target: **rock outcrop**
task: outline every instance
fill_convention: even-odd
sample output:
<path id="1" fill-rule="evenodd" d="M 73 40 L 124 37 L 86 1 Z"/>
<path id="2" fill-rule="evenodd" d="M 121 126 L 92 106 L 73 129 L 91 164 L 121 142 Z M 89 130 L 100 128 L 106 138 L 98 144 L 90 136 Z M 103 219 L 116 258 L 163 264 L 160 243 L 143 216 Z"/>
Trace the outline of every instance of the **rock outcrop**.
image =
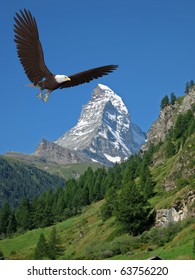
<path id="1" fill-rule="evenodd" d="M 160 209 L 156 211 L 156 215 L 155 224 L 157 227 L 161 227 L 169 225 L 171 223 L 181 221 L 184 219 L 186 219 L 188 217 L 195 217 L 195 190 L 190 190 L 186 192 L 183 198 L 181 198 L 177 201 L 174 204 L 171 208 L 167 209 Z"/>
<path id="2" fill-rule="evenodd" d="M 79 153 L 78 151 L 74 151 L 63 147 L 52 142 L 50 142 L 44 139 L 42 139 L 40 143 L 37 147 L 35 151 L 34 155 L 45 159 L 46 162 L 50 162 L 60 164 L 78 163 L 85 162 L 91 162 L 91 159 L 84 155 Z"/>
<path id="3" fill-rule="evenodd" d="M 147 134 L 147 143 L 144 144 L 141 149 L 144 150 L 142 151 L 147 150 L 150 144 L 156 144 L 160 141 L 164 141 L 165 138 L 167 134 L 173 126 L 178 115 L 187 112 L 192 106 L 192 104 L 195 104 L 195 87 L 193 87 L 186 96 L 177 99 L 177 100 L 174 105 L 169 104 L 160 111 L 160 114 L 158 118 L 152 125 Z"/>

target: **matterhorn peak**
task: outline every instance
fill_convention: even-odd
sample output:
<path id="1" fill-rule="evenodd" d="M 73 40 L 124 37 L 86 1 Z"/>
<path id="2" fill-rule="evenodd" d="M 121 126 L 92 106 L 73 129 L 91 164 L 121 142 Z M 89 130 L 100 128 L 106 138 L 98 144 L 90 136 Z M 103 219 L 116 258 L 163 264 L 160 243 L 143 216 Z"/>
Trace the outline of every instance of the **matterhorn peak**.
<path id="1" fill-rule="evenodd" d="M 61 137 L 53 142 L 71 150 L 76 150 L 88 157 L 92 159 L 92 161 L 101 163 L 108 166 L 112 165 L 116 162 L 120 162 L 137 152 L 145 141 L 146 135 L 135 124 L 131 123 L 129 112 L 122 100 L 122 98 L 106 85 L 98 84 L 93 91 L 91 100 L 87 104 L 83 106 L 81 114 L 77 123 L 73 128 L 68 131 Z"/>
<path id="2" fill-rule="evenodd" d="M 93 91 L 93 95 L 97 96 L 99 94 L 103 94 L 108 96 L 111 95 L 115 94 L 113 90 L 112 90 L 107 86 L 102 84 L 98 84 Z"/>

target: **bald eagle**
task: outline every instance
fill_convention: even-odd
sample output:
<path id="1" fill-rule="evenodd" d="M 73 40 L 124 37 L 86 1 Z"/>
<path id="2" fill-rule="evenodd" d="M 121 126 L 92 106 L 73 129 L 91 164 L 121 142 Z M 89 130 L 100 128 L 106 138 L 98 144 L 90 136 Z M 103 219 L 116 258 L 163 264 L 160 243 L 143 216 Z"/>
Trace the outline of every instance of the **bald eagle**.
<path id="1" fill-rule="evenodd" d="M 18 56 L 26 74 L 31 82 L 33 83 L 31 86 L 40 88 L 40 94 L 36 95 L 44 101 L 47 101 L 50 93 L 55 90 L 70 87 L 76 86 L 80 84 L 87 83 L 94 79 L 107 75 L 119 66 L 113 64 L 91 69 L 68 76 L 64 75 L 54 75 L 47 67 L 44 61 L 44 55 L 41 43 L 39 39 L 39 35 L 36 21 L 29 10 L 24 9 L 24 11 L 20 10 L 20 14 L 16 13 L 15 19 L 14 29 L 15 35 L 14 40 L 16 45 Z M 42 91 L 47 90 L 44 97 L 43 96 Z"/>

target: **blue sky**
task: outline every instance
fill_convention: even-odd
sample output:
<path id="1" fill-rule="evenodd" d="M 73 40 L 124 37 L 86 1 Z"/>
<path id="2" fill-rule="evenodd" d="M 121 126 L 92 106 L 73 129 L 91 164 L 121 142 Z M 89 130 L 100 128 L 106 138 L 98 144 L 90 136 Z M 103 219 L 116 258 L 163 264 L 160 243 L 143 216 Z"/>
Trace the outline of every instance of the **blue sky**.
<path id="1" fill-rule="evenodd" d="M 175 92 L 177 96 L 183 95 L 186 82 L 195 78 L 195 1 L 191 0 L 86 0 L 60 0 L 56 1 L 50 0 L 45 1 L 37 0 L 16 1 L 12 0 L 1 3 L 0 16 L 0 56 L 1 66 L 0 70 L 1 84 L 0 95 L 1 99 L 0 114 L 0 154 L 10 151 L 16 151 L 26 153 L 32 153 L 42 138 L 52 141 L 57 139 L 66 131 L 75 125 L 81 112 L 82 106 L 90 100 L 92 92 L 98 83 L 105 84 L 121 96 L 129 111 L 133 122 L 139 125 L 143 131 L 147 131 L 151 125 L 158 117 L 161 100 L 165 94 Z M 43 49 L 47 66 L 54 74 L 72 74 L 95 67 L 110 64 L 119 64 L 119 69 L 110 75 L 80 86 L 53 92 L 48 102 L 45 103 L 35 97 L 39 90 L 25 87 L 23 86 L 30 83 L 24 72 L 16 53 L 13 29 L 13 17 L 19 9 L 28 8 L 36 18 Z"/>

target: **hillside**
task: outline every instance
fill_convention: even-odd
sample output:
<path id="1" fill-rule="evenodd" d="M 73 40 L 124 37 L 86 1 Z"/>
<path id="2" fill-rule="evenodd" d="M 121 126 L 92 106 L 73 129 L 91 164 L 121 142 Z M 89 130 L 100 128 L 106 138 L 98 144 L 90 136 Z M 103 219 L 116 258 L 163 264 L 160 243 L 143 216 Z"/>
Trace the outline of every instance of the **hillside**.
<path id="1" fill-rule="evenodd" d="M 47 172 L 37 168 L 34 166 L 27 164 L 25 164 L 12 158 L 5 157 L 0 155 L 0 209 L 5 202 L 9 202 L 10 206 L 15 207 L 19 204 L 20 200 L 24 197 L 31 199 L 39 195 L 44 191 L 51 189 L 55 189 L 58 187 L 65 187 L 65 180 L 58 176 L 50 174 Z"/>
<path id="2" fill-rule="evenodd" d="M 166 228 L 153 229 L 137 237 L 133 237 L 123 232 L 117 226 L 114 217 L 110 218 L 106 222 L 102 222 L 100 212 L 100 208 L 105 201 L 100 201 L 85 208 L 83 213 L 55 225 L 60 242 L 61 253 L 58 259 L 148 259 L 156 255 L 164 259 L 195 259 L 194 245 L 195 235 L 195 219 L 190 219 L 184 222 L 180 222 L 174 225 L 173 224 Z M 52 229 L 52 227 L 33 230 L 10 239 L 5 239 L 0 241 L 0 249 L 4 254 L 7 259 L 29 259 L 33 258 L 33 254 L 41 233 L 48 239 Z"/>
<path id="3" fill-rule="evenodd" d="M 194 89 L 191 90 L 190 95 L 177 99 L 174 104 L 168 104 L 162 108 L 158 119 L 151 128 L 148 135 L 148 141 L 142 151 L 122 163 L 108 169 L 99 168 L 94 171 L 89 167 L 77 180 L 73 179 L 67 180 L 65 188 L 60 188 L 52 192 L 46 191 L 29 206 L 28 216 L 19 215 L 22 211 L 21 205 L 11 213 L 7 211 L 7 220 L 13 222 L 5 226 L 3 218 L 5 215 L 5 209 L 0 210 L 0 225 L 4 223 L 4 230 L 1 235 L 0 248 L 5 256 L 10 259 L 23 259 L 34 258 L 34 251 L 40 239 L 40 234 L 44 233 L 46 240 L 50 238 L 51 229 L 54 224 L 59 236 L 58 253 L 54 258 L 61 259 L 146 259 L 154 255 L 158 255 L 164 259 L 195 259 L 195 160 L 195 114 Z M 167 121 L 163 120 L 169 110 L 170 126 L 166 127 Z M 159 134 L 163 126 L 167 128 L 165 134 Z M 153 141 L 155 133 L 160 136 L 158 140 Z M 14 229 L 10 230 L 10 224 L 12 225 L 15 218 Z M 27 224 L 28 220 L 32 221 L 29 228 Z M 47 254 L 41 258 L 48 258 Z M 189 97 L 192 103 L 188 103 Z M 23 228 L 20 227 L 23 221 Z"/>

